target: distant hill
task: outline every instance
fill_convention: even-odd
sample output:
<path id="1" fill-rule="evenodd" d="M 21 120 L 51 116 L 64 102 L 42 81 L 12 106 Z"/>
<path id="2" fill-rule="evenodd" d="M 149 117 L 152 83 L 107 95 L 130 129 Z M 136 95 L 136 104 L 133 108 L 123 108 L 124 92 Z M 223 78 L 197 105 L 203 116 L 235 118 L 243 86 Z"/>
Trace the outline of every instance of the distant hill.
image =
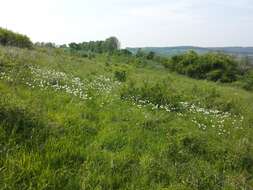
<path id="1" fill-rule="evenodd" d="M 187 46 L 177 46 L 175 47 L 146 47 L 140 48 L 144 51 L 148 52 L 152 51 L 160 55 L 169 56 L 184 53 L 190 50 L 193 50 L 199 53 L 218 52 L 222 52 L 235 55 L 242 56 L 248 56 L 253 58 L 253 47 L 205 47 Z M 129 50 L 134 53 L 136 53 L 137 52 L 139 48 L 126 48 Z"/>

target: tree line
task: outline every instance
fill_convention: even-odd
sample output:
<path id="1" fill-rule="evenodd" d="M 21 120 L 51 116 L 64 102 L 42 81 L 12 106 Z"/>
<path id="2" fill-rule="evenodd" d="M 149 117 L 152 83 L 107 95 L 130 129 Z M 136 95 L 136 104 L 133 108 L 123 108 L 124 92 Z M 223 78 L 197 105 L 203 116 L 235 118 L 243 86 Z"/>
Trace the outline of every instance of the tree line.
<path id="1" fill-rule="evenodd" d="M 110 37 L 103 41 L 94 41 L 78 43 L 73 42 L 67 45 L 63 44 L 65 45 L 58 46 L 54 43 L 48 42 L 47 43 L 43 42 L 37 42 L 33 44 L 28 36 L 22 34 L 16 33 L 10 30 L 6 29 L 0 27 L 0 45 L 7 46 L 13 46 L 23 48 L 32 48 L 33 46 L 37 47 L 56 48 L 58 47 L 63 48 L 68 48 L 72 51 L 83 51 L 95 53 L 103 53 L 107 52 L 112 53 L 118 50 L 120 50 L 120 41 L 115 37 Z"/>
<path id="2" fill-rule="evenodd" d="M 103 53 L 108 52 L 112 53 L 120 49 L 120 44 L 119 40 L 115 37 L 111 37 L 109 38 L 108 38 L 104 41 L 94 41 L 78 43 L 73 42 L 73 43 L 68 44 L 69 48 L 74 51 L 84 51 L 96 53 Z M 60 46 L 63 47 L 67 47 L 65 46 Z"/>

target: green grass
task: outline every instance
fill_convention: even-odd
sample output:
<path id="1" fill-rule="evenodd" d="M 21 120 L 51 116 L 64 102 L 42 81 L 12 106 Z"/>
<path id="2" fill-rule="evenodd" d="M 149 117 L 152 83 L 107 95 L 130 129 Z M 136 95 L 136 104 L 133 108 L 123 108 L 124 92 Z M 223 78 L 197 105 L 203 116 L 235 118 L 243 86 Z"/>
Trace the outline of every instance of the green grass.
<path id="1" fill-rule="evenodd" d="M 210 82 L 191 79 L 171 73 L 161 68 L 147 67 L 136 67 L 135 59 L 125 57 L 98 55 L 94 59 L 83 58 L 66 53 L 58 49 L 42 49 L 28 50 L 5 47 L 0 47 L 0 73 L 6 72 L 0 77 L 0 189 L 8 190 L 19 189 L 139 189 L 207 190 L 220 189 L 230 190 L 245 189 L 252 189 L 253 185 L 253 94 L 235 87 Z M 119 83 L 115 77 L 115 72 L 123 70 L 127 72 L 126 82 Z M 180 109 L 166 111 L 163 107 L 163 103 L 170 105 L 178 105 Z M 88 97 L 83 98 L 73 92 L 77 89 Z M 56 90 L 55 84 L 69 87 L 60 90 Z M 161 85 L 160 94 L 155 92 L 157 84 Z M 31 72 L 31 68 L 35 68 L 39 71 L 37 75 Z M 72 80 L 75 76 L 80 78 L 80 83 Z M 128 99 L 122 98 L 130 95 L 135 98 Z M 184 106 L 179 102 L 187 102 L 189 106 Z M 219 113 L 210 113 L 211 110 L 219 110 Z M 143 99 L 151 101 L 148 103 L 141 103 Z M 60 72 L 64 72 L 64 76 L 58 76 Z M 189 110 L 193 104 L 196 109 Z M 43 87 L 39 86 L 42 80 Z"/>

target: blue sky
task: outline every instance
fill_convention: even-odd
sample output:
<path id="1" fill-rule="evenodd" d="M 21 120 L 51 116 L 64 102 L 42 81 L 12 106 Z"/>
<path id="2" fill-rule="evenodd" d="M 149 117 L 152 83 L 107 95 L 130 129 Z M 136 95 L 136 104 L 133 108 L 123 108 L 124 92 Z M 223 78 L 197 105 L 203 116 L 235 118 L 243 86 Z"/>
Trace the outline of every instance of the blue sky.
<path id="1" fill-rule="evenodd" d="M 9 28 L 17 32 L 24 33 L 31 37 L 32 41 L 50 41 L 59 44 L 68 43 L 74 41 L 78 42 L 94 40 L 101 40 L 111 36 L 117 36 L 120 40 L 123 47 L 160 46 L 194 45 L 201 46 L 253 46 L 253 0 L 88 0 L 9 0 L 1 2 L 0 21 L 0 26 Z"/>

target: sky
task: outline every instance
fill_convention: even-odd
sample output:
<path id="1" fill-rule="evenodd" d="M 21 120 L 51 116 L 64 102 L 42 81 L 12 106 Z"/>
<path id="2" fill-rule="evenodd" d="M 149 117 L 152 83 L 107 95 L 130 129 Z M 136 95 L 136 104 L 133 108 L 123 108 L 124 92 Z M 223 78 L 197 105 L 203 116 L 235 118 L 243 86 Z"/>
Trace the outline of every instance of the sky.
<path id="1" fill-rule="evenodd" d="M 253 0 L 7 0 L 2 0 L 1 4 L 0 19 L 0 26 L 29 36 L 33 42 L 41 41 L 62 44 L 73 42 L 79 42 L 95 40 L 103 40 L 108 37 L 115 36 L 121 41 L 122 47 L 147 47 L 193 45 L 207 47 L 230 46 L 253 46 Z"/>

